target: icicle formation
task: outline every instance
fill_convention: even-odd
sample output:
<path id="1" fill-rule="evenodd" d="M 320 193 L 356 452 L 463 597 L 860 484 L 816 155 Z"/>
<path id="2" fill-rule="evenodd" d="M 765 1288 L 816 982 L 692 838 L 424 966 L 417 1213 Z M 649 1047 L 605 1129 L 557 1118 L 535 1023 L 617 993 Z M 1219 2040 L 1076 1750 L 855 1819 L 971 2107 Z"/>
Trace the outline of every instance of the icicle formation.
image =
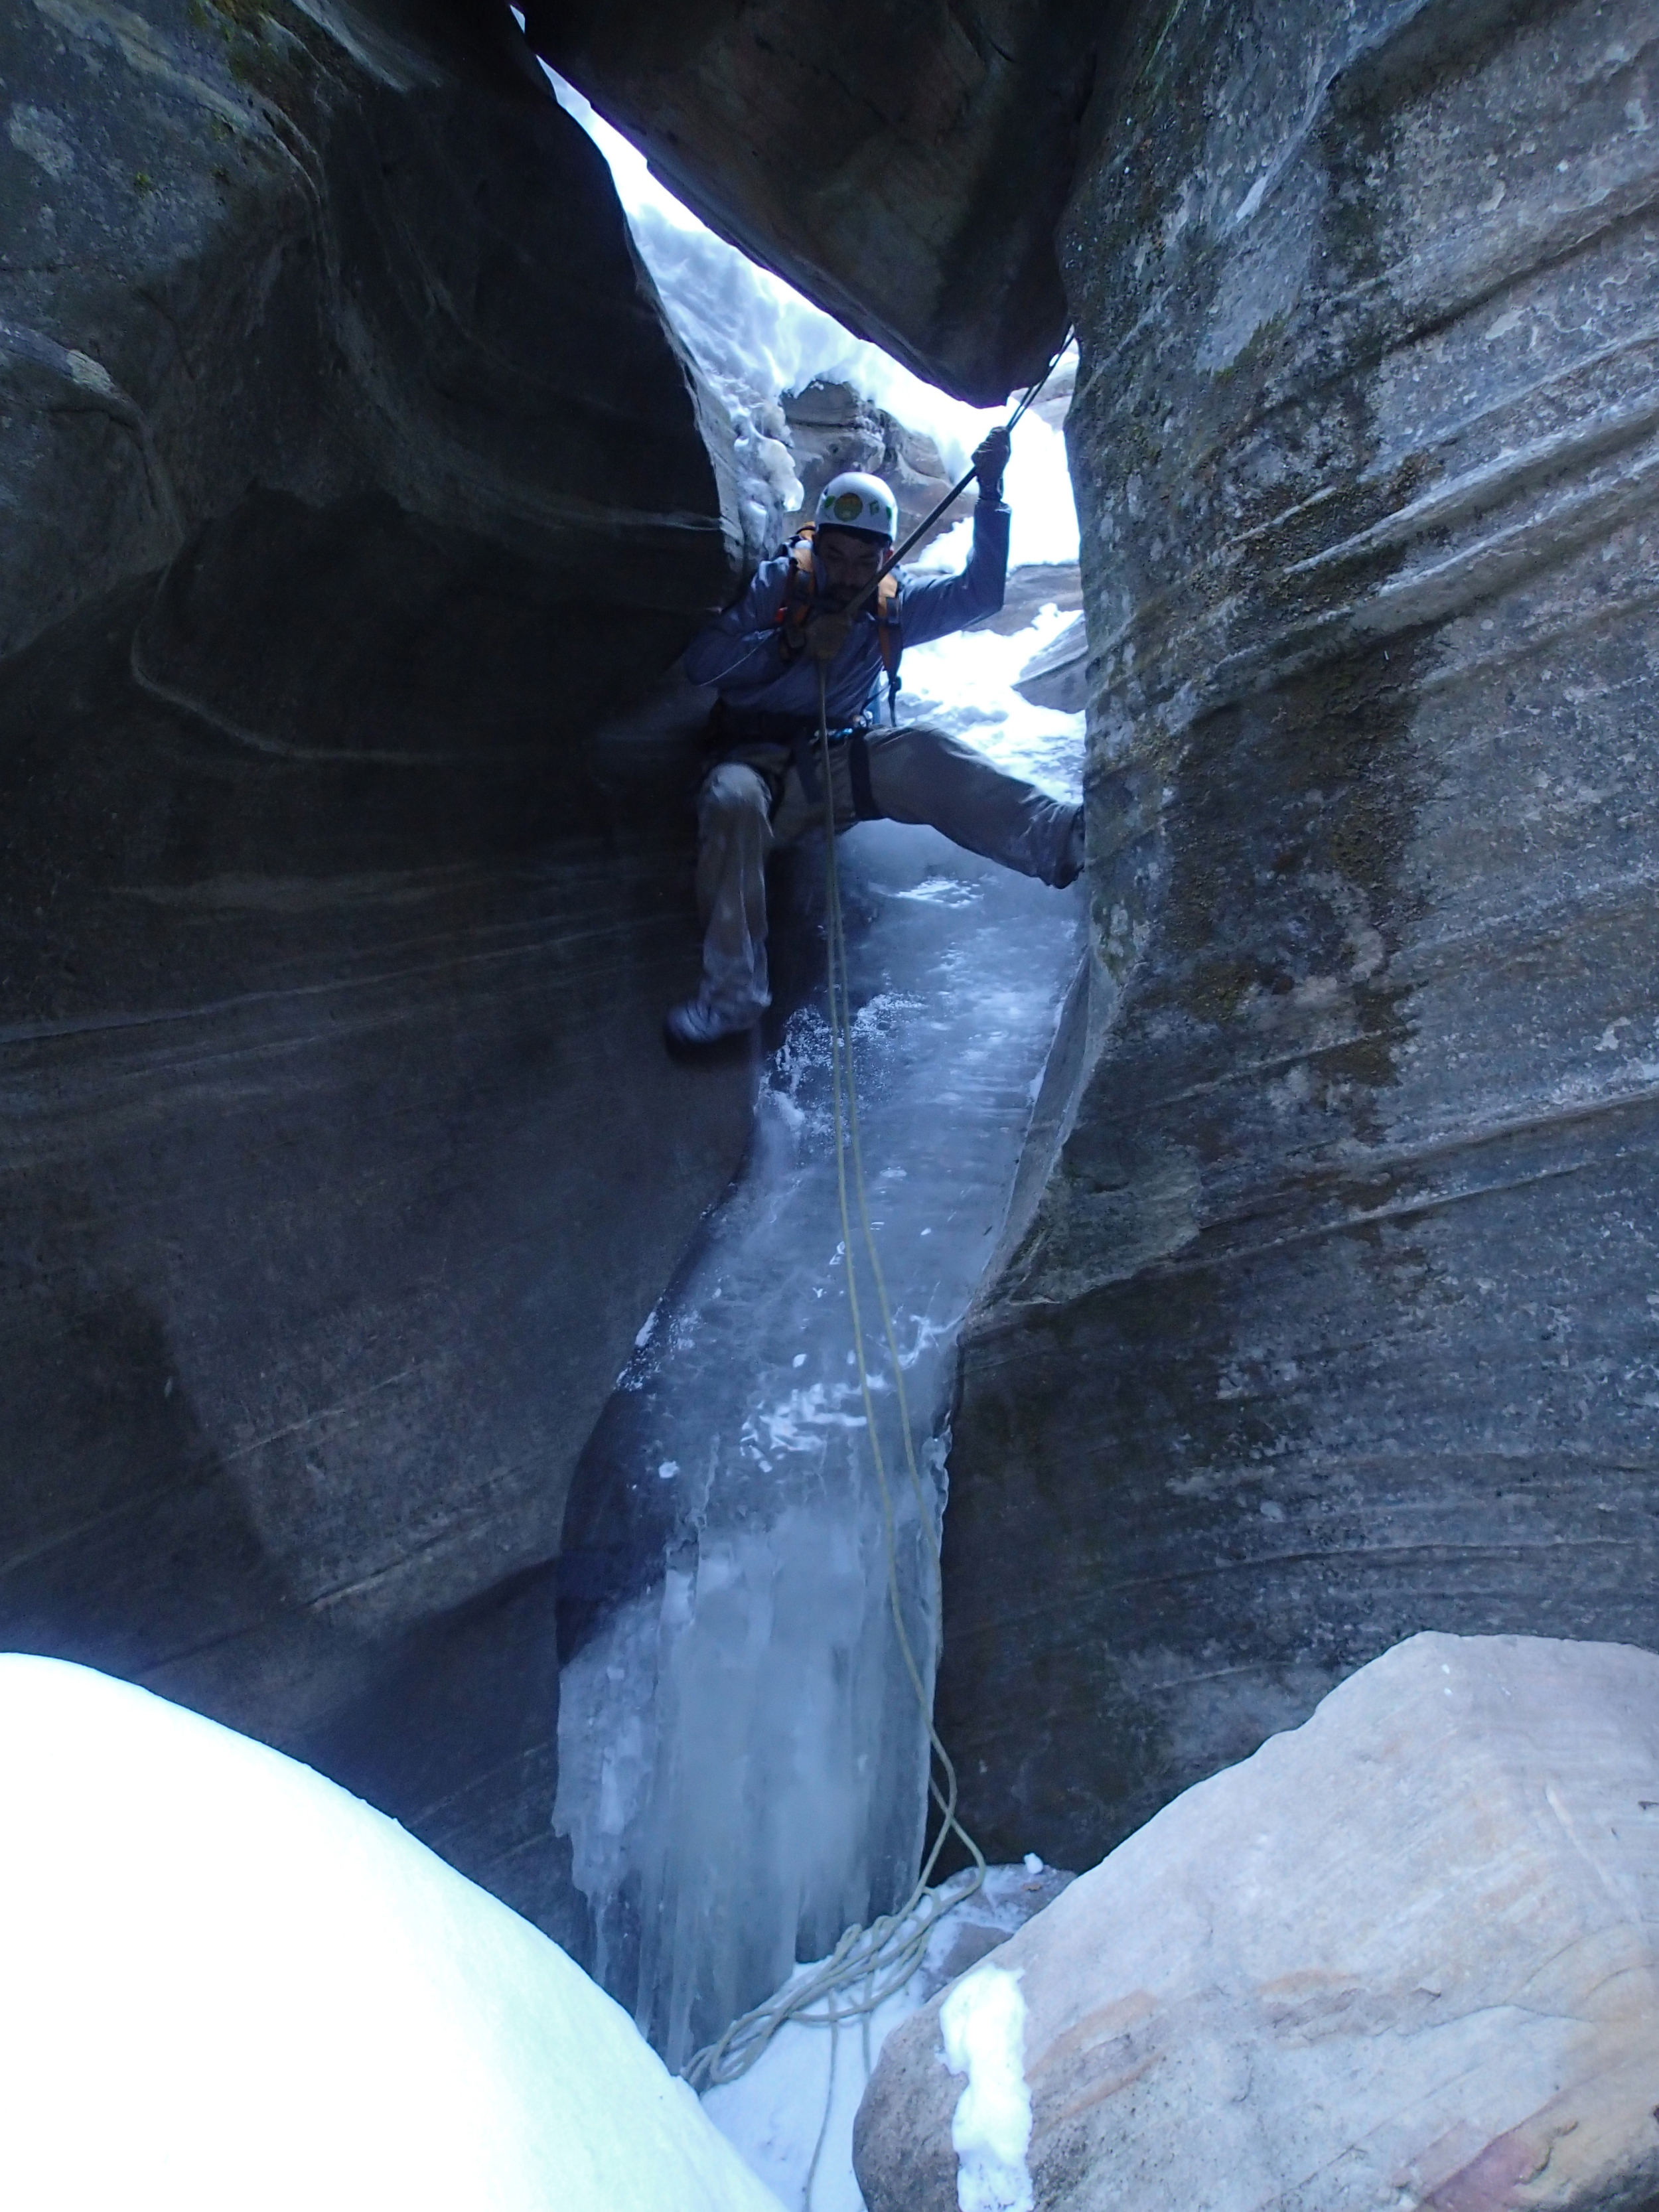
<path id="1" fill-rule="evenodd" d="M 785 520 L 800 509 L 805 494 L 796 471 L 785 416 L 775 398 L 764 396 L 728 377 L 711 376 L 708 380 L 726 407 L 732 424 L 741 514 L 747 550 L 755 561 L 765 559 L 775 551 L 784 533 Z"/>

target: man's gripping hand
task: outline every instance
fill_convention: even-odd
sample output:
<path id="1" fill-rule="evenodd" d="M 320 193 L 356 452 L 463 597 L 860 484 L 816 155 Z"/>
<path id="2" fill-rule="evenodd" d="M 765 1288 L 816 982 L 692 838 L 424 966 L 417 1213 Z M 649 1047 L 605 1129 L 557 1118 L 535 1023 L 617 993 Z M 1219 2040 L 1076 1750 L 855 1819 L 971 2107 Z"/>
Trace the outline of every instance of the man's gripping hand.
<path id="1" fill-rule="evenodd" d="M 1011 434 L 1006 425 L 998 425 L 989 431 L 970 457 L 978 479 L 979 496 L 993 502 L 1001 497 L 1003 477 L 1011 452 Z"/>

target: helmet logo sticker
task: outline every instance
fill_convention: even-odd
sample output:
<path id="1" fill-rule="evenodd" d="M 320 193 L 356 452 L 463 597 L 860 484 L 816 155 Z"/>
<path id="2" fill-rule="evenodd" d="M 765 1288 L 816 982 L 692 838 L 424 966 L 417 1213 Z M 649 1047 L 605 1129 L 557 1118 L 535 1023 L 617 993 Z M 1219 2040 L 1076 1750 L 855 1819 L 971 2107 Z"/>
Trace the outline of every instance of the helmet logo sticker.
<path id="1" fill-rule="evenodd" d="M 854 522 L 859 519 L 864 503 L 857 494 L 848 491 L 841 494 L 834 502 L 832 510 L 836 520 L 844 523 Z"/>

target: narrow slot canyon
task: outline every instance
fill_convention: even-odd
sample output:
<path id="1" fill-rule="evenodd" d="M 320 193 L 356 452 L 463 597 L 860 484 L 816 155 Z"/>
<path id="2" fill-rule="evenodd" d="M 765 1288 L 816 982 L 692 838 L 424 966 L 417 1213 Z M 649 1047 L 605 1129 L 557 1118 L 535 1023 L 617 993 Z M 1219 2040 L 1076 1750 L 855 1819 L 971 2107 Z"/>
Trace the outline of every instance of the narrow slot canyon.
<path id="1" fill-rule="evenodd" d="M 0 24 L 0 1028 L 6 1109 L 0 1584 L 0 1956 L 10 1956 L 0 2196 L 26 2209 L 285 2203 L 856 2212 L 1647 2210 L 1659 2201 L 1659 1687 L 1655 606 L 1659 596 L 1659 23 L 1643 0 L 1000 0 L 1000 5 L 530 0 L 19 0 Z M 893 507 L 868 544 L 907 547 L 869 727 L 820 701 L 787 738 L 681 659 L 800 545 L 814 597 L 755 645 L 781 683 L 835 608 L 832 489 L 849 471 Z M 710 771 L 777 738 L 757 994 L 739 1019 L 711 992 Z M 865 803 L 916 728 L 1036 793 L 1031 860 Z M 812 744 L 864 779 L 826 838 Z M 811 1973 L 874 1923 L 877 1948 L 808 2003 Z"/>

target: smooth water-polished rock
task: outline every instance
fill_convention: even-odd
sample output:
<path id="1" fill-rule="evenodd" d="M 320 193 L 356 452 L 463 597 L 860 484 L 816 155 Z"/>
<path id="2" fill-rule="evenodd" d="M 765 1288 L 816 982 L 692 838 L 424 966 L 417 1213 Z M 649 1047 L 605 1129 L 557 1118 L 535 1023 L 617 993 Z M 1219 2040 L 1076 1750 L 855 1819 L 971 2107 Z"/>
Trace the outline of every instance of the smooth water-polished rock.
<path id="1" fill-rule="evenodd" d="M 1363 2211 L 1396 2203 L 1440 2212 L 1604 2212 L 1651 2204 L 1659 2188 L 1659 1657 L 1615 1645 L 1423 1635 L 1377 1659 L 1335 1690 L 1305 1725 L 1188 1791 L 1036 1917 L 994 1955 L 1020 1982 L 1033 2126 L 1029 2163 L 1041 2212 L 1183 2212 Z M 946 2070 L 938 2022 L 943 1993 L 890 2037 L 860 2107 L 854 2140 L 858 2175 L 870 2212 L 953 2212 L 958 2200 L 951 2117 L 963 2083 Z"/>
<path id="2" fill-rule="evenodd" d="M 1659 1641 L 1653 1528 L 1659 1383 L 1659 1006 L 1651 732 L 1659 483 L 1659 33 L 1646 0 L 1497 6 L 1189 3 L 1141 9 L 1137 40 L 1099 104 L 1062 243 L 1083 366 L 1069 422 L 1092 652 L 1090 854 L 1099 973 L 1089 1073 L 1030 1235 L 968 1337 L 951 1474 L 940 1725 L 963 1773 L 967 1819 L 991 1853 L 1091 1861 L 1182 1788 L 1303 1718 L 1334 1681 L 1419 1627 Z"/>
<path id="3" fill-rule="evenodd" d="M 9 1130 L 0 1248 L 0 1640 L 127 1674 L 324 1765 L 535 1915 L 553 1912 L 551 1579 L 568 1469 L 685 1238 L 741 1156 L 752 1086 L 743 1065 L 693 1073 L 663 1060 L 659 1018 L 696 975 L 686 782 L 695 775 L 696 698 L 592 744 L 730 586 L 727 538 L 695 377 L 661 322 L 599 155 L 553 100 L 511 24 L 441 9 L 27 0 L 0 22 L 3 407 L 0 1036 Z"/>
<path id="4" fill-rule="evenodd" d="M 497 562 L 522 573 L 526 615 L 575 602 L 599 625 L 568 623 L 532 671 L 581 690 L 612 661 L 618 621 L 635 652 L 653 627 L 663 661 L 699 608 L 726 589 L 730 556 L 709 458 L 696 430 L 705 400 L 637 267 L 602 157 L 556 104 L 509 21 L 424 0 L 276 0 L 269 8 L 162 0 L 114 15 L 91 0 L 29 0 L 0 24 L 0 66 L 9 108 L 0 146 L 0 385 L 9 423 L 3 468 L 9 523 L 0 550 L 0 653 L 111 586 L 170 560 L 204 521 L 231 516 L 252 486 L 283 490 L 326 517 L 298 565 L 329 565 L 356 626 L 350 655 L 331 625 L 305 668 L 356 744 L 362 700 L 334 698 L 338 665 L 405 683 L 385 712 L 448 726 L 456 700 L 428 696 L 450 625 L 481 653 L 507 631 Z M 368 618 L 404 617 L 395 653 Z M 278 544 L 268 557 L 273 574 L 296 556 Z"/>

